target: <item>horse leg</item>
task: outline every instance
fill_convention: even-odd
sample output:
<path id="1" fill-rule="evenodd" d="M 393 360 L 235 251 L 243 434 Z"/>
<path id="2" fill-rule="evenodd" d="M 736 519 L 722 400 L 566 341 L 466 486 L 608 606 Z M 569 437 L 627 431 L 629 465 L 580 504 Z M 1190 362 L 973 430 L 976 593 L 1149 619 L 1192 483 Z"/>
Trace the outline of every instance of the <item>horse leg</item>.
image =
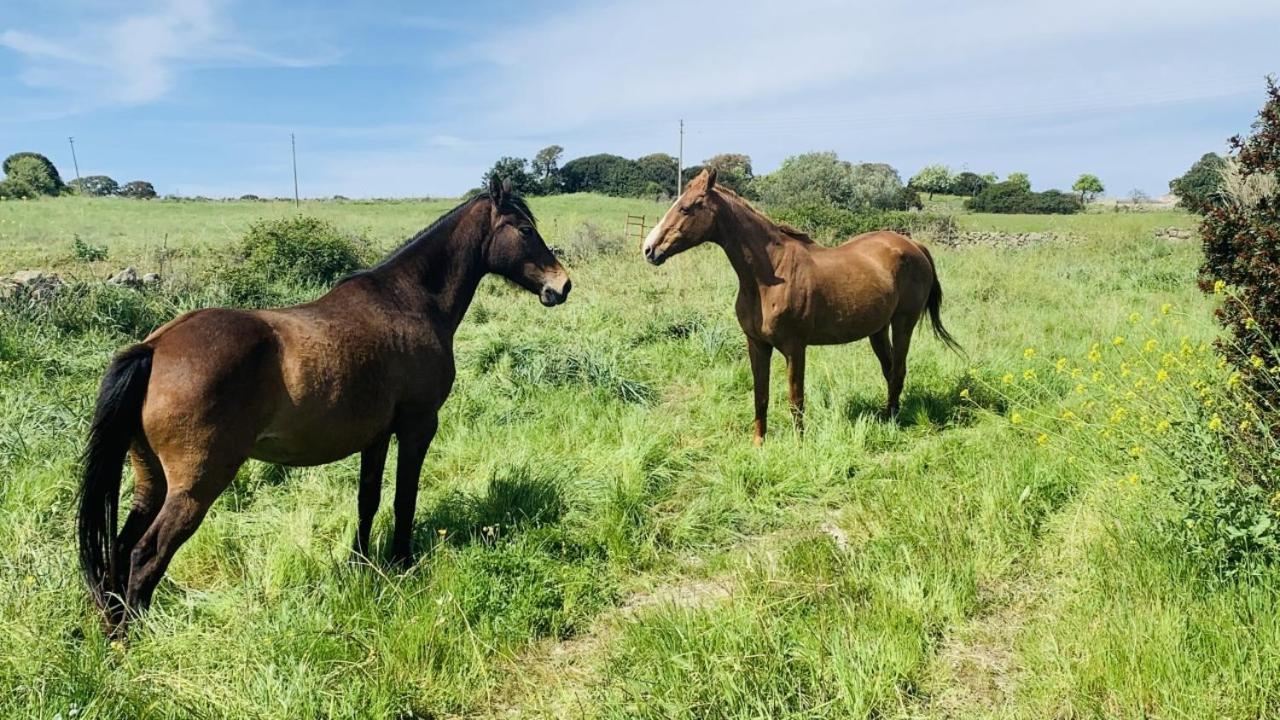
<path id="1" fill-rule="evenodd" d="M 353 546 L 353 554 L 358 558 L 367 558 L 372 524 L 380 503 L 382 480 L 390 435 L 386 434 L 378 438 L 361 453 L 361 463 L 358 496 L 358 527 Z"/>
<path id="2" fill-rule="evenodd" d="M 899 402 L 904 385 L 907 368 L 907 358 L 911 342 L 912 335 L 919 316 L 895 319 L 892 324 L 892 373 L 889 383 L 886 412 L 889 417 L 895 417 L 900 409 Z"/>
<path id="3" fill-rule="evenodd" d="M 114 568 L 113 591 L 118 594 L 119 607 L 112 608 L 110 621 L 114 624 L 119 622 L 124 609 L 123 603 L 128 581 L 130 566 L 129 558 L 133 549 L 148 528 L 152 525 L 164 502 L 167 489 L 167 484 L 161 463 L 145 441 L 134 442 L 130 455 L 134 476 L 131 507 L 125 522 L 115 541 L 114 556 L 117 560 Z"/>
<path id="4" fill-rule="evenodd" d="M 767 428 L 767 413 L 769 402 L 769 382 L 771 357 L 773 348 L 768 344 L 748 337 L 749 356 L 753 378 L 755 416 L 753 442 L 757 446 L 763 443 Z"/>
<path id="5" fill-rule="evenodd" d="M 806 348 L 802 345 L 796 348 L 791 348 L 786 354 L 788 378 L 789 402 L 794 424 L 799 434 L 803 435 L 804 429 L 804 413 L 805 409 L 804 386 L 806 355 Z"/>
<path id="6" fill-rule="evenodd" d="M 429 446 L 439 424 L 434 411 L 423 424 L 408 431 L 397 432 L 398 444 L 396 490 L 394 501 L 395 522 L 393 538 L 392 555 L 394 561 L 403 566 L 409 566 L 411 559 L 411 538 L 421 469 Z"/>
<path id="7" fill-rule="evenodd" d="M 879 361 L 884 379 L 888 385 L 891 380 L 893 369 L 892 350 L 889 335 L 890 330 L 887 326 L 869 337 L 872 348 Z"/>
<path id="8" fill-rule="evenodd" d="M 155 589 L 177 550 L 195 531 L 216 499 L 231 482 L 245 459 L 245 455 L 228 456 L 204 455 L 194 460 L 185 458 L 178 462 L 164 462 L 169 483 L 164 503 L 155 519 L 132 550 L 130 560 L 131 565 L 126 602 L 129 613 L 140 613 L 149 606 Z"/>

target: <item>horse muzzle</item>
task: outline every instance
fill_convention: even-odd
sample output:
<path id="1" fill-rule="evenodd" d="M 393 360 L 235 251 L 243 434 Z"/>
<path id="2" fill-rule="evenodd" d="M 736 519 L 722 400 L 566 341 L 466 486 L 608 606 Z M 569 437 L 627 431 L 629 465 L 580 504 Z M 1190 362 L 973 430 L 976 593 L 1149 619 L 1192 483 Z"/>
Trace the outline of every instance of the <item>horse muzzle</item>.
<path id="1" fill-rule="evenodd" d="M 572 286 L 571 280 L 566 279 L 560 289 L 553 288 L 549 285 L 545 285 L 539 294 L 540 302 L 547 307 L 552 307 L 563 303 L 566 301 Z"/>

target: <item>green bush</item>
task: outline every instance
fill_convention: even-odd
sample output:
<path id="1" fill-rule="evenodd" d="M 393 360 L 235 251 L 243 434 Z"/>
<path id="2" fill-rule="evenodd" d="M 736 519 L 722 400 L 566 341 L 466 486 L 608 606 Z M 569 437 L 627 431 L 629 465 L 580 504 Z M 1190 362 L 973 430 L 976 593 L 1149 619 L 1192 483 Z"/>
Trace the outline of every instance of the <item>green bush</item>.
<path id="1" fill-rule="evenodd" d="M 115 195 L 119 190 L 119 185 L 114 179 L 104 175 L 93 175 L 73 180 L 68 184 L 68 188 L 78 194 L 95 197 L 103 197 Z"/>
<path id="2" fill-rule="evenodd" d="M 1221 173 L 1227 162 L 1220 156 L 1212 152 L 1205 154 L 1198 160 L 1181 176 L 1169 182 L 1170 191 L 1179 198 L 1179 204 L 1190 211 L 1203 214 L 1217 204 L 1217 195 L 1221 182 Z"/>
<path id="3" fill-rule="evenodd" d="M 76 234 L 73 241 L 73 255 L 78 261 L 85 262 L 93 262 L 105 260 L 108 254 L 106 246 L 97 246 L 87 243 Z"/>
<path id="4" fill-rule="evenodd" d="M 824 242 L 842 242 L 858 234 L 879 230 L 890 230 L 906 234 L 929 232 L 945 235 L 953 234 L 956 229 L 954 217 L 946 215 L 899 211 L 877 211 L 855 212 L 825 203 L 807 203 L 769 212 L 775 220 L 792 226 Z"/>
<path id="5" fill-rule="evenodd" d="M 3 163 L 3 170 L 7 180 L 13 184 L 14 197 L 29 197 L 37 195 L 52 196 L 60 194 L 65 187 L 56 167 L 47 157 L 38 153 L 28 152 L 18 152 L 7 157 Z"/>
<path id="6" fill-rule="evenodd" d="M 978 212 L 1011 214 L 1072 214 L 1080 212 L 1084 207 L 1079 197 L 1055 190 L 1041 192 L 1031 192 L 1023 182 L 1007 181 L 988 186 L 976 195 L 965 202 L 965 208 Z"/>
<path id="7" fill-rule="evenodd" d="M 118 194 L 122 197 L 137 199 L 153 199 L 158 197 L 153 185 L 147 181 L 136 180 L 127 183 L 119 189 Z"/>
<path id="8" fill-rule="evenodd" d="M 311 285 L 329 284 L 361 268 L 363 255 L 368 249 L 368 242 L 364 237 L 345 234 L 326 221 L 309 216 L 297 216 L 292 218 L 260 221 L 250 226 L 237 249 L 242 270 L 269 282 L 290 281 Z"/>

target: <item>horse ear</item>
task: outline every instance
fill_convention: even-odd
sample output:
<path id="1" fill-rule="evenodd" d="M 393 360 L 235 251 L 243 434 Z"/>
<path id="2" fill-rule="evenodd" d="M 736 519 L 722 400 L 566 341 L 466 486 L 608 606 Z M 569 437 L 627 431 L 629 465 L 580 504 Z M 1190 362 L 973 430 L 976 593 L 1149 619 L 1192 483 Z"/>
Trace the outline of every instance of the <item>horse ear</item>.
<path id="1" fill-rule="evenodd" d="M 492 199 L 497 200 L 502 198 L 504 182 L 494 174 L 490 179 L 488 193 Z"/>
<path id="2" fill-rule="evenodd" d="M 717 178 L 717 169 L 713 167 L 706 171 L 707 176 L 706 179 L 706 188 L 709 192 L 714 186 Z"/>

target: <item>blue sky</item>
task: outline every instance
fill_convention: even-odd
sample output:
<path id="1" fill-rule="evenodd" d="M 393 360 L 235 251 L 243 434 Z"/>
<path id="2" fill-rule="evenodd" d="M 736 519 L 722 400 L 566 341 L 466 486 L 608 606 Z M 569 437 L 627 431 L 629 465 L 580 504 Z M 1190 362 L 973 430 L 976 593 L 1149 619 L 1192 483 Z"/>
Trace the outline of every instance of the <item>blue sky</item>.
<path id="1" fill-rule="evenodd" d="M 292 195 L 288 133 L 297 133 L 301 190 L 306 196 L 456 195 L 478 184 L 482 172 L 500 155 L 530 156 L 549 143 L 564 145 L 567 158 L 604 151 L 629 156 L 676 151 L 678 119 L 686 119 L 685 164 L 722 152 L 747 152 L 761 173 L 800 151 L 835 150 L 846 160 L 890 162 L 906 176 L 932 161 L 979 172 L 1029 172 L 1036 188 L 1067 187 L 1081 171 L 1099 174 L 1113 196 L 1137 188 L 1155 196 L 1204 151 L 1222 151 L 1227 137 L 1246 129 L 1263 101 L 1263 76 L 1280 70 L 1280 3 L 1273 0 L 1010 0 L 867 2 L 820 0 L 701 2 L 654 0 L 643 2 L 274 2 L 267 0 L 70 1 L 6 0 L 0 7 L 0 153 L 31 149 L 50 155 L 66 177 L 74 176 L 66 136 L 75 136 L 81 173 L 152 181 L 161 193 Z"/>

